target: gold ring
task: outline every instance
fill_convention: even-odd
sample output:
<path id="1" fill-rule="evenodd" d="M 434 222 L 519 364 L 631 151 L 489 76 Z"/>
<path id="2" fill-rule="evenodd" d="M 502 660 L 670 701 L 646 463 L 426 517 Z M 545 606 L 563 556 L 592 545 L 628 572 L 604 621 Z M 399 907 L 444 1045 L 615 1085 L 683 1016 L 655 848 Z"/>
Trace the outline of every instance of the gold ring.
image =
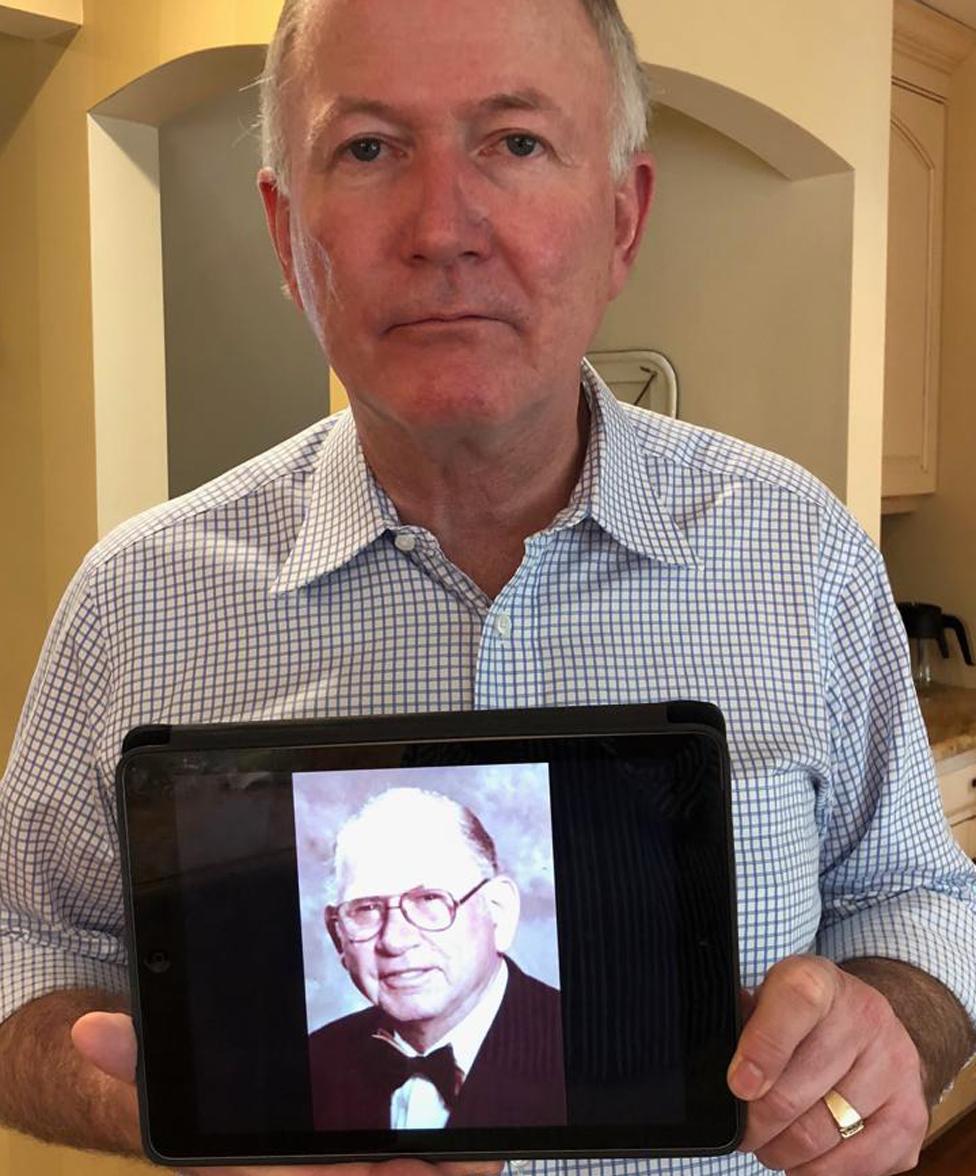
<path id="1" fill-rule="evenodd" d="M 864 1129 L 865 1125 L 864 1121 L 856 1109 L 835 1089 L 830 1089 L 823 1100 L 838 1129 L 841 1138 L 846 1140 L 857 1134 Z"/>

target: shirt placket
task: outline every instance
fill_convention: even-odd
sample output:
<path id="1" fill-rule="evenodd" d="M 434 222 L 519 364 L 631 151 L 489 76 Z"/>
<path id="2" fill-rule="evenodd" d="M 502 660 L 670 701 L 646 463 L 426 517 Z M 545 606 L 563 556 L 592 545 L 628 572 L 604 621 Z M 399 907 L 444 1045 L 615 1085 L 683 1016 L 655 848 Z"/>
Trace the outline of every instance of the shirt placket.
<path id="1" fill-rule="evenodd" d="M 535 607 L 540 568 L 554 539 L 551 535 L 542 534 L 526 539 L 524 558 L 517 572 L 491 604 L 484 618 L 474 677 L 474 709 L 504 709 L 538 705 L 543 686 L 539 679 L 539 667 L 535 637 L 536 622 Z"/>

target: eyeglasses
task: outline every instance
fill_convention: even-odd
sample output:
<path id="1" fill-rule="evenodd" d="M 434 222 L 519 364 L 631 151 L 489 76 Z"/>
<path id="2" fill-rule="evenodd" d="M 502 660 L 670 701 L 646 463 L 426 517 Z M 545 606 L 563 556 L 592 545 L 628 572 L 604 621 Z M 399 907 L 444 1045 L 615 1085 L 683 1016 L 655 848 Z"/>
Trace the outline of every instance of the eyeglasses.
<path id="1" fill-rule="evenodd" d="M 447 891 L 422 887 L 417 887 L 397 896 L 370 896 L 349 900 L 326 909 L 326 917 L 331 927 L 338 923 L 346 937 L 353 942 L 364 942 L 376 936 L 386 921 L 391 910 L 398 909 L 409 923 L 420 930 L 434 932 L 444 931 L 454 923 L 458 909 L 492 879 L 486 877 L 460 898 L 456 899 Z"/>

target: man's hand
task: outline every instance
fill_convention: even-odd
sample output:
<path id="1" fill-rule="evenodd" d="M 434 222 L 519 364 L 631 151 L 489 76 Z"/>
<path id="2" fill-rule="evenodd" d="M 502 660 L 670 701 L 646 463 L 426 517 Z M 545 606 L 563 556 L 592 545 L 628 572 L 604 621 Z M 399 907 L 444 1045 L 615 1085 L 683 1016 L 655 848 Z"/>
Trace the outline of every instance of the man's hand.
<path id="1" fill-rule="evenodd" d="M 136 1067 L 137 1046 L 131 1018 L 125 1014 L 93 1012 L 79 1018 L 72 1027 L 71 1038 L 78 1052 L 107 1076 L 129 1089 L 134 1088 Z M 436 1173 L 446 1176 L 496 1176 L 502 1166 L 501 1161 L 428 1164 L 420 1161 L 404 1159 L 374 1164 L 343 1164 L 340 1169 L 328 1166 L 250 1167 L 186 1169 L 195 1176 L 319 1176 L 325 1172 L 336 1176 L 399 1176 L 431 1176 Z M 130 1126 L 138 1138 L 138 1121 Z"/>
<path id="2" fill-rule="evenodd" d="M 732 1092 L 749 1103 L 746 1133 L 740 1147 L 771 1169 L 784 1169 L 793 1176 L 843 1176 L 852 1172 L 872 1176 L 910 1171 L 916 1165 L 929 1120 L 922 1063 L 913 1040 L 880 991 L 822 957 L 796 956 L 776 964 L 749 1002 L 752 1008 L 728 1073 Z M 857 1134 L 844 1140 L 822 1098 L 834 1088 L 858 1111 L 866 1126 Z"/>

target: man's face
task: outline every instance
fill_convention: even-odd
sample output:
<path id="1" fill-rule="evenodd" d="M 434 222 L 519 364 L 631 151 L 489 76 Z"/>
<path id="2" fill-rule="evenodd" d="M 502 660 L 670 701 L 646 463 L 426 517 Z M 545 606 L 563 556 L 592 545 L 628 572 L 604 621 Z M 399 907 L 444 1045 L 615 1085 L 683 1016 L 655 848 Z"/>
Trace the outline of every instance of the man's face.
<path id="1" fill-rule="evenodd" d="M 510 901 L 508 879 L 492 879 L 457 910 L 454 924 L 442 931 L 424 931 L 410 923 L 399 909 L 390 909 L 375 937 L 354 943 L 338 928 L 343 963 L 360 992 L 403 1027 L 409 1040 L 411 1026 L 422 1030 L 428 1045 L 453 1027 L 476 1003 L 498 966 L 499 952 L 507 948 L 513 927 L 505 903 Z M 398 896 L 419 886 L 447 891 L 457 900 L 481 882 L 485 874 L 459 837 L 413 839 L 410 845 L 395 845 L 395 838 L 383 839 L 381 853 L 359 853 L 345 862 L 339 878 L 339 901 L 376 896 Z"/>
<path id="2" fill-rule="evenodd" d="M 610 299 L 619 293 L 634 258 L 650 196 L 651 170 L 646 156 L 625 185 L 614 186 L 609 168 L 611 82 L 609 66 L 578 0 L 324 0 L 312 12 L 292 63 L 293 79 L 285 89 L 285 127 L 291 166 L 289 199 L 262 185 L 276 241 L 293 294 L 307 312 L 358 414 L 402 426 L 452 427 L 515 421 L 556 396 L 578 397 L 578 366 Z"/>

